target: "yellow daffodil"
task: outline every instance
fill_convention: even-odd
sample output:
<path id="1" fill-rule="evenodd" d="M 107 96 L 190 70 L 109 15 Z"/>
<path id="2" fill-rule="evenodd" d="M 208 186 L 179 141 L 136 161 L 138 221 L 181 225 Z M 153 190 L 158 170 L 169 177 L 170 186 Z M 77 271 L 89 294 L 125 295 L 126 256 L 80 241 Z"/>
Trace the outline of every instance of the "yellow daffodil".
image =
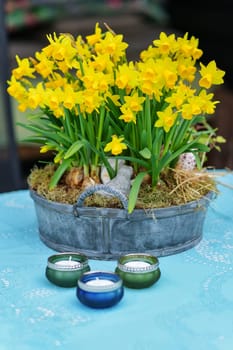
<path id="1" fill-rule="evenodd" d="M 53 147 L 48 145 L 43 145 L 45 146 L 41 146 L 40 149 L 40 153 L 46 153 L 51 150 L 53 150 Z"/>
<path id="2" fill-rule="evenodd" d="M 109 54 L 103 54 L 101 55 L 97 54 L 94 58 L 93 56 L 93 61 L 90 62 L 90 66 L 92 66 L 96 71 L 103 72 L 112 73 L 114 65 Z"/>
<path id="3" fill-rule="evenodd" d="M 201 63 L 200 62 L 201 68 L 200 72 L 201 78 L 199 81 L 199 85 L 204 88 L 208 89 L 213 85 L 218 85 L 223 83 L 223 78 L 225 74 L 225 72 L 217 68 L 216 63 L 215 61 L 211 61 L 207 66 L 205 66 Z"/>
<path id="4" fill-rule="evenodd" d="M 213 93 L 207 94 L 205 90 L 202 90 L 199 95 L 200 102 L 201 108 L 203 113 L 212 114 L 215 112 L 216 104 L 217 104 L 221 101 L 213 101 L 214 94 Z"/>
<path id="5" fill-rule="evenodd" d="M 34 88 L 30 88 L 28 91 L 28 97 L 27 101 L 28 105 L 28 108 L 33 109 L 31 110 L 38 108 L 38 107 L 43 105 L 43 101 L 44 91 L 42 83 L 40 83 Z"/>
<path id="6" fill-rule="evenodd" d="M 12 75 L 18 80 L 19 80 L 23 77 L 27 77 L 34 78 L 35 76 L 33 73 L 35 72 L 35 68 L 30 66 L 30 60 L 27 58 L 25 58 L 21 60 L 17 54 L 16 56 L 16 60 L 18 64 L 18 67 L 12 70 Z"/>
<path id="7" fill-rule="evenodd" d="M 126 89 L 128 88 L 130 90 L 136 87 L 138 83 L 138 78 L 139 74 L 134 65 L 133 62 L 129 62 L 129 64 L 126 64 L 126 63 L 119 66 L 115 74 L 116 74 L 115 85 L 120 89 Z"/>
<path id="8" fill-rule="evenodd" d="M 173 53 L 176 49 L 177 44 L 176 43 L 176 39 L 174 34 L 171 34 L 167 36 L 167 34 L 163 32 L 161 32 L 159 38 L 159 40 L 154 40 L 153 43 L 156 47 L 157 46 L 162 54 L 165 55 L 169 54 L 170 52 Z"/>
<path id="9" fill-rule="evenodd" d="M 171 107 L 167 107 L 164 111 L 161 111 L 157 112 L 158 116 L 158 120 L 156 121 L 154 126 L 158 128 L 161 127 L 166 131 L 164 132 L 169 132 L 169 131 L 174 124 L 176 119 L 177 114 L 176 112 L 174 113 Z"/>
<path id="10" fill-rule="evenodd" d="M 65 108 L 66 108 L 71 111 L 75 107 L 77 99 L 77 92 L 73 89 L 71 85 L 66 85 L 64 88 L 63 104 Z"/>
<path id="11" fill-rule="evenodd" d="M 193 82 L 195 78 L 195 74 L 197 69 L 195 65 L 195 61 L 194 61 L 189 57 L 187 58 L 182 58 L 178 61 L 177 70 L 179 75 L 183 80 L 187 80 L 190 84 L 191 83 Z"/>
<path id="12" fill-rule="evenodd" d="M 118 155 L 122 153 L 123 151 L 123 150 L 127 149 L 127 148 L 126 144 L 122 142 L 124 139 L 124 137 L 117 137 L 116 135 L 112 135 L 112 141 L 107 144 L 104 149 L 105 152 L 107 152 L 111 151 L 112 155 Z"/>
<path id="13" fill-rule="evenodd" d="M 40 74 L 44 79 L 46 78 L 51 74 L 52 74 L 54 67 L 54 63 L 52 60 L 48 59 L 44 52 L 40 52 L 42 53 L 37 52 L 35 56 L 38 61 L 39 62 L 34 64 L 35 69 L 39 75 Z"/>
<path id="14" fill-rule="evenodd" d="M 199 46 L 198 39 L 186 33 L 181 37 L 161 32 L 145 50 L 141 51 L 137 61 L 128 61 L 126 53 L 128 45 L 124 40 L 122 34 L 115 34 L 107 25 L 105 31 L 96 23 L 94 33 L 83 37 L 79 34 L 76 38 L 68 33 L 59 34 L 54 33 L 47 35 L 48 44 L 32 57 L 22 59 L 16 56 L 16 67 L 12 71 L 7 90 L 10 96 L 17 100 L 19 110 L 23 112 L 30 108 L 29 129 L 35 132 L 29 139 L 37 142 L 41 140 L 41 153 L 53 150 L 54 162 L 59 169 L 60 176 L 72 166 L 82 167 L 85 177 L 94 173 L 98 179 L 100 165 L 108 165 L 108 152 L 126 160 L 133 168 L 135 176 L 140 175 L 140 169 L 144 169 L 150 176 L 152 186 L 156 186 L 163 171 L 173 166 L 183 152 L 195 152 L 196 159 L 204 150 L 201 140 L 206 139 L 211 143 L 212 134 L 216 138 L 215 131 L 207 124 L 206 115 L 213 115 L 218 101 L 214 101 L 214 94 L 207 92 L 212 86 L 222 84 L 225 72 L 219 69 L 214 60 L 204 66 L 199 60 L 203 53 Z"/>
<path id="15" fill-rule="evenodd" d="M 8 81 L 9 87 L 8 85 L 7 91 L 9 94 L 10 95 L 16 99 L 16 100 L 20 101 L 24 99 L 27 94 L 27 89 L 23 86 L 21 82 L 16 80 L 17 79 L 13 76 L 12 76 L 10 81 Z"/>
<path id="16" fill-rule="evenodd" d="M 199 115 L 201 112 L 202 111 L 201 106 L 200 99 L 197 97 L 193 97 L 189 99 L 187 103 L 184 103 L 181 109 L 182 113 L 182 117 L 187 120 L 191 120 L 195 115 Z"/>
<path id="17" fill-rule="evenodd" d="M 94 45 L 101 40 L 102 35 L 102 31 L 100 27 L 99 28 L 99 23 L 96 23 L 95 28 L 95 33 L 90 35 L 88 35 L 87 34 L 86 39 L 89 45 L 93 46 Z"/>
<path id="18" fill-rule="evenodd" d="M 191 57 L 195 59 L 199 59 L 202 55 L 203 54 L 202 49 L 201 51 L 198 47 L 199 40 L 194 37 L 191 37 L 191 39 L 188 39 L 188 33 L 185 33 L 184 37 L 181 37 L 177 39 L 178 49 L 179 47 L 180 52 L 183 56 L 187 58 Z"/>
<path id="19" fill-rule="evenodd" d="M 113 33 L 109 32 L 107 32 L 104 38 L 94 46 L 97 53 L 102 54 L 110 54 L 114 62 L 118 62 L 120 58 L 124 56 L 125 55 L 125 51 L 128 46 L 128 44 L 124 42 L 123 41 L 123 35 L 113 35 Z"/>
<path id="20" fill-rule="evenodd" d="M 183 104 L 187 101 L 187 99 L 194 95 L 194 90 L 192 90 L 188 87 L 183 85 L 184 84 L 179 84 L 169 96 L 165 98 L 165 100 L 171 107 L 175 107 L 176 109 L 180 109 Z"/>
<path id="21" fill-rule="evenodd" d="M 138 92 L 134 92 L 131 96 L 126 96 L 124 97 L 125 103 L 126 106 L 134 112 L 142 111 L 143 107 L 142 104 L 145 100 L 145 97 L 139 97 Z"/>
<path id="22" fill-rule="evenodd" d="M 123 121 L 127 123 L 134 122 L 132 123 L 136 124 L 136 118 L 135 114 L 131 109 L 126 106 L 128 105 L 123 105 L 120 109 L 122 113 L 119 118 L 119 120 L 125 120 Z"/>

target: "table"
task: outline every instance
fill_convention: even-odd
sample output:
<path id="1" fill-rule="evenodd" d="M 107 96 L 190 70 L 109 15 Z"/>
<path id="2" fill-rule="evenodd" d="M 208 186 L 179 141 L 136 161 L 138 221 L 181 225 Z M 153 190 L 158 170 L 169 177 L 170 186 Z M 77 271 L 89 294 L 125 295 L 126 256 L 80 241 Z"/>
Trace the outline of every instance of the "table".
<path id="1" fill-rule="evenodd" d="M 44 245 L 39 238 L 34 206 L 27 189 L 0 194 L 0 350 L 48 350 L 61 349 L 142 350 L 233 350 L 233 190 L 227 186 L 233 186 L 233 174 L 227 174 L 219 179 L 225 184 L 219 186 L 220 194 L 210 205 L 205 222 L 203 239 L 196 247 L 180 254 L 159 258 L 161 270 L 161 278 L 156 284 L 147 289 L 139 290 L 125 289 L 124 297 L 117 305 L 109 309 L 95 310 L 82 305 L 76 297 L 76 288 L 61 288 L 50 283 L 45 276 L 46 259 L 55 252 Z M 91 270 L 103 270 L 114 271 L 117 261 L 90 261 Z"/>

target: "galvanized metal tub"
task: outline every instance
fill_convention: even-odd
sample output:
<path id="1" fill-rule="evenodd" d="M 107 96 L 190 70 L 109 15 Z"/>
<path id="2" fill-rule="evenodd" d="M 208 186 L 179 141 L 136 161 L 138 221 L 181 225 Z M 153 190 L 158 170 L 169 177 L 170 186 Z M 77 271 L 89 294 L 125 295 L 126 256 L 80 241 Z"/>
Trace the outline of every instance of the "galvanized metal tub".
<path id="1" fill-rule="evenodd" d="M 34 202 L 38 223 L 40 238 L 47 246 L 59 252 L 72 251 L 78 251 L 93 259 L 113 260 L 118 258 L 123 255 L 136 252 L 153 254 L 159 257 L 178 253 L 191 248 L 198 244 L 202 238 L 203 234 L 203 226 L 208 206 L 214 194 L 211 192 L 199 200 L 178 206 L 148 210 L 136 209 L 132 214 L 128 214 L 127 209 L 127 198 L 118 191 L 114 190 L 114 195 L 118 197 L 123 203 L 124 209 L 85 207 L 83 205 L 84 199 L 91 194 L 100 190 L 108 190 L 104 184 L 90 188 L 80 196 L 75 205 L 64 204 L 56 202 L 50 201 L 40 196 L 34 191 L 30 190 L 31 196 Z"/>

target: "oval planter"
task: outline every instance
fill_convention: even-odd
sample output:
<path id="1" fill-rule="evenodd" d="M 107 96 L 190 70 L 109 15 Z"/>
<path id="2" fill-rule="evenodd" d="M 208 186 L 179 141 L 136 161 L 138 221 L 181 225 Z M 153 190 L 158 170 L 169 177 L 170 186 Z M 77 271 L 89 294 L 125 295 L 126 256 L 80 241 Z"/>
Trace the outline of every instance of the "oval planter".
<path id="1" fill-rule="evenodd" d="M 50 201 L 42 197 L 32 190 L 30 190 L 30 194 L 34 202 L 38 223 L 40 239 L 49 247 L 60 252 L 70 251 L 83 253 L 88 257 L 94 259 L 112 260 L 126 254 L 138 252 L 152 254 L 158 256 L 164 256 L 182 252 L 195 246 L 202 239 L 203 231 L 203 226 L 208 206 L 214 194 L 211 192 L 199 200 L 190 202 L 183 205 L 149 210 L 135 209 L 132 214 L 128 214 L 127 209 L 127 198 L 118 191 L 114 190 L 110 191 L 122 201 L 124 209 L 87 207 L 83 207 L 83 202 L 86 197 L 95 192 L 101 190 L 109 191 L 109 187 L 101 185 L 90 188 L 80 196 L 75 205 L 66 204 Z"/>

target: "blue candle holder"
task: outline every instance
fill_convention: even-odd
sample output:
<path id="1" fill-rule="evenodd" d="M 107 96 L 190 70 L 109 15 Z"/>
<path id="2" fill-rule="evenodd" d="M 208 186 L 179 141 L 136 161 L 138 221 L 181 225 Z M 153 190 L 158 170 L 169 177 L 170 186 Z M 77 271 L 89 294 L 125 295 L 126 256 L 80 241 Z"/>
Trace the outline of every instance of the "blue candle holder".
<path id="1" fill-rule="evenodd" d="M 80 278 L 83 273 L 90 271 L 90 268 L 88 263 L 88 259 L 85 255 L 78 253 L 68 252 L 64 252 L 66 253 L 61 253 L 50 256 L 48 259 L 46 270 L 46 276 L 49 281 L 59 286 L 64 287 L 76 287 L 78 279 Z"/>
<path id="2" fill-rule="evenodd" d="M 111 307 L 119 302 L 122 298 L 124 294 L 123 284 L 122 280 L 119 275 L 111 272 L 94 271 L 85 273 L 84 273 L 78 281 L 77 288 L 77 297 L 81 303 L 87 306 L 94 308 L 104 308 Z"/>

